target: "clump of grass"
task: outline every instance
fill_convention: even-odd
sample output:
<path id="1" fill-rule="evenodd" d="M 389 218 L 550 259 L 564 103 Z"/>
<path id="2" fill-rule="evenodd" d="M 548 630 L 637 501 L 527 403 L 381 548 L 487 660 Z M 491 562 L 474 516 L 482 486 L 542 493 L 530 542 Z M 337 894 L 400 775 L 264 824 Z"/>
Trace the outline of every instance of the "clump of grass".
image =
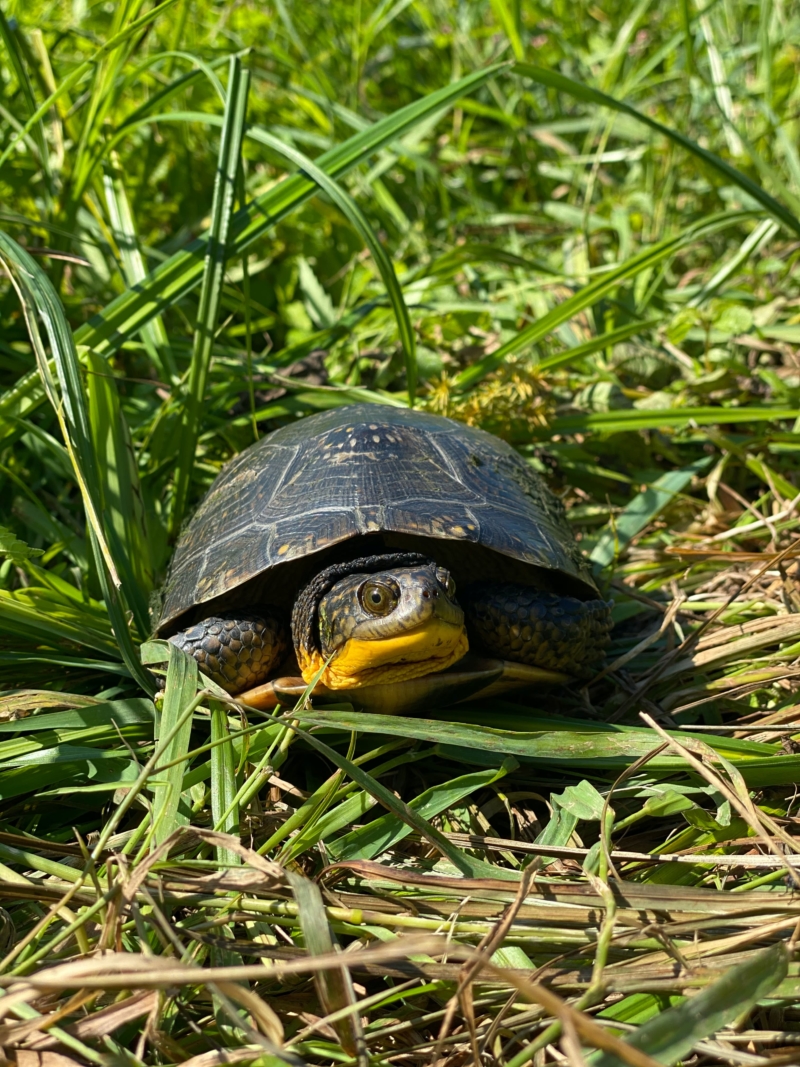
<path id="1" fill-rule="evenodd" d="M 0 16 L 0 261 L 0 896 L 4 902 L 1 1042 L 9 1061 L 53 1054 L 87 1064 L 406 1063 L 777 1064 L 795 1062 L 800 1020 L 795 794 L 800 666 L 797 420 L 800 415 L 797 104 L 796 12 L 782 6 L 529 8 L 500 0 L 469 5 L 188 5 L 10 6 Z M 507 437 L 562 496 L 581 543 L 615 604 L 615 639 L 606 669 L 584 688 L 397 717 L 302 709 L 267 717 L 239 706 L 197 674 L 193 660 L 149 638 L 149 609 L 182 522 L 226 460 L 269 429 L 317 410 L 358 400 L 428 407 Z M 157 701 L 151 668 L 167 676 Z"/>

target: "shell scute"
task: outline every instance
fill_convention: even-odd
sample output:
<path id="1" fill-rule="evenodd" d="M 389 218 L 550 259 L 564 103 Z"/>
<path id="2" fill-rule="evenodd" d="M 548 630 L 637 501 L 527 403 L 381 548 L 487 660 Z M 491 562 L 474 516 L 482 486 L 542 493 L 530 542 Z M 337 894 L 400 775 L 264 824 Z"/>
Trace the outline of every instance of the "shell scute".
<path id="1" fill-rule="evenodd" d="M 177 545 L 165 588 L 159 631 L 187 610 L 233 589 L 284 562 L 311 555 L 356 535 L 378 532 L 399 533 L 478 544 L 516 560 L 578 579 L 591 596 L 595 584 L 569 528 L 563 506 L 517 452 L 489 433 L 423 412 L 367 404 L 321 412 L 273 432 L 232 460 L 214 482 Z"/>

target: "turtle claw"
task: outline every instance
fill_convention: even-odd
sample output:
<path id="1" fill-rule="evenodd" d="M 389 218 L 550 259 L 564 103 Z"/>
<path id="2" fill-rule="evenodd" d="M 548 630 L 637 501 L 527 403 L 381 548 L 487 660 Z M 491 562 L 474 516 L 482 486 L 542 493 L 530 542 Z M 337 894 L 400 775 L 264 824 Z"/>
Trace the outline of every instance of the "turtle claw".
<path id="1" fill-rule="evenodd" d="M 235 695 L 234 699 L 238 702 L 257 710 L 268 712 L 274 711 L 281 703 L 273 681 L 270 681 Z"/>

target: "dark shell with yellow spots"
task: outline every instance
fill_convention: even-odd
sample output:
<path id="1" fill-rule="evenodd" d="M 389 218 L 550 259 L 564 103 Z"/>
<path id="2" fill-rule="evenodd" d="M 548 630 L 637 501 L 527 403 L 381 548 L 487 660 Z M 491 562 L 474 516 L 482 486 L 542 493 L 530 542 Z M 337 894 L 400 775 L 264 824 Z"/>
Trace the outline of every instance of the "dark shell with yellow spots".
<path id="1" fill-rule="evenodd" d="M 331 549 L 355 538 L 382 536 L 387 545 L 434 550 L 438 561 L 453 572 L 457 582 L 493 577 L 494 560 L 515 564 L 516 572 L 497 570 L 497 575 L 589 600 L 598 596 L 589 568 L 568 525 L 563 506 L 524 459 L 506 443 L 483 431 L 428 413 L 384 405 L 360 404 L 322 412 L 275 431 L 237 456 L 219 475 L 178 542 L 164 591 L 157 633 L 173 632 L 192 610 L 216 601 L 261 577 L 260 595 L 281 587 L 298 588 L 278 577 L 289 573 L 293 561 L 305 580 L 331 559 Z"/>

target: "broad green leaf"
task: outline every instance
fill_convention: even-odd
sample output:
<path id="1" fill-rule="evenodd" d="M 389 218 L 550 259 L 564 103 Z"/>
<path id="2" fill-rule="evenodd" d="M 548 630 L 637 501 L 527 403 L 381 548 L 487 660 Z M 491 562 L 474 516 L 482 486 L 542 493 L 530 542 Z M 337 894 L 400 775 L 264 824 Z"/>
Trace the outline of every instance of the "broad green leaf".
<path id="1" fill-rule="evenodd" d="M 579 820 L 577 814 L 563 810 L 557 800 L 551 800 L 552 811 L 551 816 L 544 828 L 536 837 L 536 844 L 559 846 L 567 846 L 577 826 Z M 546 856 L 543 861 L 547 862 Z"/>
<path id="2" fill-rule="evenodd" d="M 43 550 L 32 548 L 23 541 L 17 538 L 15 534 L 6 527 L 0 526 L 0 555 L 9 559 L 15 564 L 19 564 L 29 559 L 43 554 Z"/>
<path id="3" fill-rule="evenodd" d="M 641 810 L 645 816 L 658 817 L 665 817 L 692 809 L 695 805 L 690 798 L 671 789 L 666 789 L 661 795 L 648 797 Z"/>
<path id="4" fill-rule="evenodd" d="M 560 808 L 580 820 L 589 821 L 601 820 L 604 806 L 604 798 L 591 783 L 584 779 L 574 786 L 569 786 L 560 794 L 551 796 L 551 801 L 557 802 Z"/>

